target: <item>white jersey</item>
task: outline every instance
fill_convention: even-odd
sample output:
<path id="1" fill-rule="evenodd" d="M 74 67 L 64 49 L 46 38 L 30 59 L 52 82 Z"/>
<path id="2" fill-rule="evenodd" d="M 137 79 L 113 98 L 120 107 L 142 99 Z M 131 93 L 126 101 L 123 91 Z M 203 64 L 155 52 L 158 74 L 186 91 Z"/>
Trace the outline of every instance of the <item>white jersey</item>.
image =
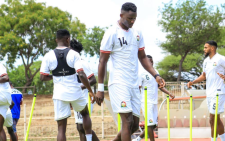
<path id="1" fill-rule="evenodd" d="M 71 75 L 65 76 L 53 76 L 54 89 L 53 92 L 53 99 L 56 99 L 66 101 L 72 101 L 76 100 L 81 97 L 82 93 L 83 95 L 79 82 L 78 84 L 77 75 L 75 74 Z M 49 51 L 43 58 L 41 67 L 40 72 L 43 75 L 49 75 L 52 70 L 56 69 L 56 68 L 58 64 L 56 56 L 53 50 L 51 51 Z M 80 55 L 76 52 L 72 50 L 71 49 L 68 53 L 66 58 L 68 66 L 72 68 L 75 68 L 77 72 L 78 72 L 84 69 L 83 68 Z M 59 47 L 56 49 L 66 49 L 66 47 Z"/>
<path id="2" fill-rule="evenodd" d="M 112 68 L 110 71 L 109 82 L 109 86 L 115 83 L 125 85 L 132 88 L 138 88 L 138 51 L 140 50 L 144 50 L 145 46 L 143 37 L 141 32 L 137 31 L 133 28 L 129 28 L 127 31 L 121 28 L 119 24 L 117 22 L 117 24 L 109 28 L 105 33 L 102 40 L 100 50 L 101 53 L 110 53 L 110 58 L 112 62 Z"/>
<path id="3" fill-rule="evenodd" d="M 3 100 L 10 105 L 11 103 L 11 88 L 8 82 L 4 82 L 6 83 L 0 83 L 0 99 Z M 6 75 L 7 75 L 7 71 L 3 64 L 0 63 L 0 77 L 2 77 Z"/>
<path id="4" fill-rule="evenodd" d="M 88 63 L 86 61 L 82 60 L 80 61 L 82 61 L 83 69 L 88 79 L 92 77 L 94 74 L 91 70 Z M 86 98 L 87 98 L 87 103 L 88 101 L 88 95 L 89 97 L 88 93 L 88 89 L 83 89 L 82 91 Z M 84 85 L 82 83 L 79 84 Z"/>
<path id="5" fill-rule="evenodd" d="M 225 57 L 217 53 L 212 57 L 213 58 L 208 57 L 204 60 L 203 65 L 203 72 L 207 73 L 206 74 L 206 93 L 207 97 L 212 97 L 216 96 L 217 92 L 219 94 L 225 94 L 225 87 L 223 79 L 221 79 L 217 73 L 223 74 L 224 76 L 225 72 Z M 217 89 L 220 89 L 220 91 L 217 91 Z"/>
<path id="6" fill-rule="evenodd" d="M 139 74 L 139 86 L 141 86 L 141 102 L 143 103 L 145 99 L 145 94 L 144 89 L 146 85 L 147 88 L 147 102 L 153 104 L 157 104 L 158 102 L 158 84 L 153 76 L 148 72 L 144 70 L 143 72 Z M 155 70 L 158 74 L 159 74 L 157 70 Z"/>

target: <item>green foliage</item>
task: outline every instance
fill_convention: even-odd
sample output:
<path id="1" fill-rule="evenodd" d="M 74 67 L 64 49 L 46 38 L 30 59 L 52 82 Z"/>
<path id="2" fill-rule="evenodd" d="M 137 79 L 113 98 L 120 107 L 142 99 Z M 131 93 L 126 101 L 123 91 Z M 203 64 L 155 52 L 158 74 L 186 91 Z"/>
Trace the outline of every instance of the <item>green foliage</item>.
<path id="1" fill-rule="evenodd" d="M 25 68 L 24 65 L 21 65 L 16 68 L 10 69 L 9 68 L 8 74 L 11 82 L 13 83 L 14 87 L 21 87 L 25 85 L 26 83 L 25 73 L 24 75 Z M 53 81 L 43 81 L 45 82 L 40 81 L 40 75 L 35 75 L 35 76 L 31 85 L 36 87 L 36 90 L 35 90 L 37 94 L 52 94 L 53 92 Z M 36 68 L 40 68 L 41 64 L 41 61 L 37 61 L 36 63 L 35 61 L 31 67 L 31 73 L 35 72 L 38 69 Z"/>
<path id="2" fill-rule="evenodd" d="M 167 33 L 166 37 L 167 41 L 160 44 L 162 49 L 170 53 L 175 56 L 180 56 L 179 62 L 180 62 L 179 66 L 179 70 L 177 80 L 179 81 L 181 78 L 181 72 L 183 68 L 182 65 L 185 59 L 188 54 L 197 53 L 202 53 L 204 43 L 209 40 L 214 40 L 220 42 L 224 34 L 222 32 L 222 27 L 220 26 L 224 19 L 224 5 L 221 6 L 221 8 L 213 6 L 208 6 L 204 0 L 179 0 L 174 7 L 172 1 L 164 5 L 160 12 L 161 12 L 161 20 L 158 21 L 158 24 L 162 27 L 163 31 Z"/>
<path id="3" fill-rule="evenodd" d="M 101 28 L 96 26 L 95 27 L 88 30 L 84 40 L 82 42 L 84 49 L 85 52 L 89 54 L 91 55 L 89 56 L 94 56 L 96 54 L 99 58 L 100 52 L 100 47 L 101 41 L 105 32 L 105 28 Z"/>
<path id="4" fill-rule="evenodd" d="M 197 77 L 201 74 L 202 70 L 202 65 L 204 58 L 202 54 L 190 54 L 192 55 L 187 55 L 187 56 L 183 64 L 183 67 L 181 79 L 182 81 L 186 81 L 192 79 L 193 77 Z M 177 77 L 179 70 L 179 61 L 181 58 L 181 56 L 180 56 L 168 55 L 170 56 L 166 56 L 162 61 L 158 63 L 156 67 L 162 77 L 167 81 L 175 81 Z"/>
<path id="5" fill-rule="evenodd" d="M 81 40 L 85 34 L 86 28 L 84 24 L 80 22 L 77 18 L 73 21 L 71 21 L 72 16 L 67 12 L 65 12 L 56 7 L 46 7 L 45 3 L 36 3 L 35 0 L 23 0 L 25 1 L 17 0 L 6 0 L 7 4 L 2 4 L 0 7 L 0 60 L 7 56 L 7 63 L 12 69 L 14 61 L 19 58 L 23 61 L 26 84 L 24 85 L 30 86 L 34 77 L 39 71 L 40 67 L 35 69 L 37 70 L 32 73 L 31 67 L 34 61 L 38 59 L 40 55 L 41 57 L 47 51 L 56 47 L 55 34 L 58 29 L 67 29 L 71 30 L 73 36 Z"/>

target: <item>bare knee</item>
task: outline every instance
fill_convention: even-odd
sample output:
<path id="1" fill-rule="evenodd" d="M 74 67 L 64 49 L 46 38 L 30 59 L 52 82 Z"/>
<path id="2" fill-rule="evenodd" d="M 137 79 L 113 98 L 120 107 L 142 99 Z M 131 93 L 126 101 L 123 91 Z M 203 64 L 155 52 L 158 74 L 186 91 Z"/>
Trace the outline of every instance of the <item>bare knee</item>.
<path id="1" fill-rule="evenodd" d="M 11 134 L 9 135 L 14 134 L 14 132 L 12 127 L 7 127 L 8 133 Z"/>
<path id="2" fill-rule="evenodd" d="M 209 122 L 211 126 L 214 125 L 214 115 L 210 115 L 210 117 Z"/>
<path id="3" fill-rule="evenodd" d="M 85 134 L 85 131 L 83 127 L 83 124 L 77 124 L 77 129 L 79 133 Z"/>

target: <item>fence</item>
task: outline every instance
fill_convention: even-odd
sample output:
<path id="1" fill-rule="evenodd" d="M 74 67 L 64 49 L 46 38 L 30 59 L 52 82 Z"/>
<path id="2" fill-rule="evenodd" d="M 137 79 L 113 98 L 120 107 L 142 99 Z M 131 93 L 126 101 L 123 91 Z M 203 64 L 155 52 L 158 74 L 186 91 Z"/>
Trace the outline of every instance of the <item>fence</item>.
<path id="1" fill-rule="evenodd" d="M 54 119 L 54 108 L 52 99 L 52 95 L 37 95 L 37 97 L 32 120 L 29 136 L 29 141 L 36 140 L 54 140 L 57 136 L 57 123 Z M 93 112 L 91 116 L 93 130 L 95 131 L 99 138 L 105 138 L 110 139 L 116 136 L 117 132 L 117 127 L 106 105 L 104 103 L 101 107 L 95 104 Z M 21 117 L 18 123 L 17 128 L 17 133 L 20 140 L 24 140 L 25 130 L 29 119 L 30 111 L 32 103 L 33 95 L 25 95 L 24 98 L 24 104 L 21 108 Z M 186 82 L 166 82 L 166 88 L 177 97 L 183 97 L 188 95 L 186 89 L 187 91 Z M 68 118 L 67 132 L 66 133 L 68 139 L 79 140 L 79 135 L 76 128 L 75 122 L 74 115 L 73 111 L 71 111 L 71 118 Z M 189 104 L 187 100 L 182 101 L 184 102 L 175 101 L 171 103 L 171 108 L 185 108 L 185 103 Z M 166 95 L 159 91 L 159 105 L 165 97 L 166 99 Z M 193 89 L 205 89 L 205 83 L 201 83 Z M 107 91 L 104 98 L 109 99 Z M 141 113 L 141 120 L 144 119 Z M 181 105 L 181 107 L 178 106 Z"/>

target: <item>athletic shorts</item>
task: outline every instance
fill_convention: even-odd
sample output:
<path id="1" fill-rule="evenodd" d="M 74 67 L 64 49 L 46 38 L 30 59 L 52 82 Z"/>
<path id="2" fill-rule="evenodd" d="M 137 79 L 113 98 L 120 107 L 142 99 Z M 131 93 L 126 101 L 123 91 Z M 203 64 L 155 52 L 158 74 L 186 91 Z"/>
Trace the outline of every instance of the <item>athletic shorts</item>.
<path id="1" fill-rule="evenodd" d="M 75 123 L 79 124 L 83 124 L 83 118 L 81 114 L 79 113 L 81 112 L 76 112 L 74 109 Z M 94 104 L 91 103 L 91 112 L 92 114 Z"/>
<path id="2" fill-rule="evenodd" d="M 84 109 L 87 104 L 86 99 L 84 95 L 82 95 L 79 99 L 72 101 L 64 101 L 56 99 L 53 99 L 54 106 L 55 120 L 58 121 L 56 120 L 61 120 L 67 118 L 71 116 L 71 112 L 70 105 L 71 104 L 74 110 L 77 111 L 82 111 Z"/>
<path id="3" fill-rule="evenodd" d="M 140 93 L 139 88 L 132 88 L 119 84 L 113 84 L 109 86 L 109 94 L 112 108 L 114 113 L 128 113 L 132 112 L 134 116 L 140 117 L 140 107 L 141 109 Z"/>
<path id="4" fill-rule="evenodd" d="M 211 114 L 215 114 L 216 108 L 216 96 L 212 97 L 207 97 L 207 105 L 208 109 Z M 220 94 L 218 98 L 218 114 L 220 114 L 224 112 L 225 97 L 225 95 L 224 94 Z"/>
<path id="5" fill-rule="evenodd" d="M 147 105 L 147 116 L 148 126 L 150 126 L 157 125 L 158 123 L 158 109 L 157 104 L 153 104 L 149 103 Z M 141 103 L 142 112 L 145 118 L 145 107 L 144 103 Z"/>
<path id="6" fill-rule="evenodd" d="M 17 132 L 16 126 L 18 122 L 19 119 L 17 119 L 13 118 L 13 129 L 14 133 Z"/>
<path id="7" fill-rule="evenodd" d="M 12 127 L 13 123 L 12 115 L 11 110 L 7 110 L 6 117 L 4 121 L 4 126 L 8 127 Z"/>

